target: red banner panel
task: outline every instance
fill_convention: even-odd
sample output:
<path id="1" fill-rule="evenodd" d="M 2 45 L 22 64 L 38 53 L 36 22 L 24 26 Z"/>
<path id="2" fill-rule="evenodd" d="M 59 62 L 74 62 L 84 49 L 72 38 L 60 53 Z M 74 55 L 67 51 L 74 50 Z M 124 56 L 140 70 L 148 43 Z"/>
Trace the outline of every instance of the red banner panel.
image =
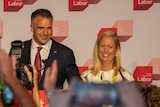
<path id="1" fill-rule="evenodd" d="M 98 34 L 97 35 L 98 38 L 103 32 L 108 31 L 112 31 L 116 33 L 117 33 L 117 28 L 101 28 Z"/>
<path id="2" fill-rule="evenodd" d="M 133 32 L 133 20 L 117 20 L 113 26 L 111 27 L 113 28 L 117 28 L 117 35 L 118 35 L 121 42 L 126 42 L 131 36 L 132 38 Z"/>
<path id="3" fill-rule="evenodd" d="M 97 4 L 102 0 L 89 0 L 89 4 Z"/>
<path id="4" fill-rule="evenodd" d="M 52 38 L 58 42 L 61 42 L 66 39 L 64 38 L 67 38 L 68 36 L 68 30 L 69 28 L 68 21 L 54 21 L 53 24 L 53 33 Z"/>
<path id="5" fill-rule="evenodd" d="M 137 66 L 134 72 L 133 71 L 133 76 L 135 80 L 140 81 L 142 81 L 149 84 L 152 83 L 152 73 L 153 75 L 152 70 L 152 66 Z"/>
<path id="6" fill-rule="evenodd" d="M 154 0 L 154 3 L 160 3 L 160 0 Z"/>
<path id="7" fill-rule="evenodd" d="M 48 101 L 46 97 L 46 94 L 44 90 L 39 90 L 40 98 L 40 107 L 48 107 Z M 20 107 L 18 102 L 15 98 L 14 105 L 14 107 Z M 32 97 L 32 91 L 28 91 L 28 92 Z"/>
<path id="8" fill-rule="evenodd" d="M 4 0 L 4 11 L 18 11 L 22 8 L 24 4 L 24 0 Z"/>
<path id="9" fill-rule="evenodd" d="M 88 8 L 88 0 L 69 0 L 69 11 L 83 11 L 87 6 Z"/>
<path id="10" fill-rule="evenodd" d="M 134 0 L 133 6 L 134 4 L 133 9 L 136 10 L 147 10 L 153 5 L 153 1 L 155 0 Z"/>
<path id="11" fill-rule="evenodd" d="M 88 66 L 80 66 L 78 67 L 80 75 L 86 70 L 88 69 Z"/>
<path id="12" fill-rule="evenodd" d="M 153 80 L 160 80 L 160 58 L 152 58 L 148 65 L 148 66 L 152 66 L 153 70 Z"/>
<path id="13" fill-rule="evenodd" d="M 24 0 L 24 4 L 32 4 L 36 2 L 38 0 Z"/>

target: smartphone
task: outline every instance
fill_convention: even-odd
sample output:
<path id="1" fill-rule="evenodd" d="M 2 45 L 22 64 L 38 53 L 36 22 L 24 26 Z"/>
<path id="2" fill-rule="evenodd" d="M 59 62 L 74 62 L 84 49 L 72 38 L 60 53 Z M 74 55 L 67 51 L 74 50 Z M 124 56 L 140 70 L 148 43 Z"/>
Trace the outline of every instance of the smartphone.
<path id="1" fill-rule="evenodd" d="M 92 106 L 96 106 L 100 107 L 98 106 L 109 105 L 107 106 L 112 105 L 120 105 L 120 102 L 118 90 L 115 84 L 103 84 L 89 83 L 85 83 L 81 81 L 76 81 L 71 88 L 71 104 L 74 105 L 83 105 Z"/>
<path id="2" fill-rule="evenodd" d="M 0 78 L 0 83 L 1 97 L 2 101 L 4 106 L 9 106 L 14 105 L 14 95 L 9 86 L 1 79 Z"/>

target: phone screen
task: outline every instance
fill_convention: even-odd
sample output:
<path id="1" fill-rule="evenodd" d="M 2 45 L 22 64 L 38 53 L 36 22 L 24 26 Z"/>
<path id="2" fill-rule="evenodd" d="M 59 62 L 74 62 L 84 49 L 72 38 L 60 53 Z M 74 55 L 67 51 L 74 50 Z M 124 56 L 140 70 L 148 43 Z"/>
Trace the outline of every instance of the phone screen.
<path id="1" fill-rule="evenodd" d="M 1 79 L 0 81 L 1 95 L 2 101 L 4 106 L 9 106 L 14 105 L 14 97 L 13 93 L 7 84 Z"/>
<path id="2" fill-rule="evenodd" d="M 74 105 L 86 105 L 93 106 L 91 105 L 95 106 L 110 105 L 119 105 L 120 103 L 118 91 L 116 87 L 116 85 L 110 84 L 104 84 L 88 83 L 84 83 L 80 81 L 78 81 L 73 85 L 71 92 L 71 104 Z"/>

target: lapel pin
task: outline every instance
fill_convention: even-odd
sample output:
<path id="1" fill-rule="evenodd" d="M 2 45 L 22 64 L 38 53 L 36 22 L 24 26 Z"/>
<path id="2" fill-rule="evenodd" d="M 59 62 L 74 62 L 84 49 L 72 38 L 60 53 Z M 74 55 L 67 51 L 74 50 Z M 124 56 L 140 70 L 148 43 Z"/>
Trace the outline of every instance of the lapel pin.
<path id="1" fill-rule="evenodd" d="M 55 55 L 57 52 L 58 51 L 54 51 Z"/>

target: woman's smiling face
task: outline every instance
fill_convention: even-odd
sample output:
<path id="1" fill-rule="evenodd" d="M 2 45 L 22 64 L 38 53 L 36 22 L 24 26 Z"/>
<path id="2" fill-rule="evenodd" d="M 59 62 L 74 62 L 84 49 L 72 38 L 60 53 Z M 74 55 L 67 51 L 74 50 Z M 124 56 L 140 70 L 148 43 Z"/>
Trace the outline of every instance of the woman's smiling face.
<path id="1" fill-rule="evenodd" d="M 104 37 L 100 42 L 98 48 L 98 54 L 100 59 L 102 63 L 105 62 L 113 64 L 114 59 L 116 52 L 116 46 L 115 42 L 113 38 L 109 36 L 110 37 Z"/>

